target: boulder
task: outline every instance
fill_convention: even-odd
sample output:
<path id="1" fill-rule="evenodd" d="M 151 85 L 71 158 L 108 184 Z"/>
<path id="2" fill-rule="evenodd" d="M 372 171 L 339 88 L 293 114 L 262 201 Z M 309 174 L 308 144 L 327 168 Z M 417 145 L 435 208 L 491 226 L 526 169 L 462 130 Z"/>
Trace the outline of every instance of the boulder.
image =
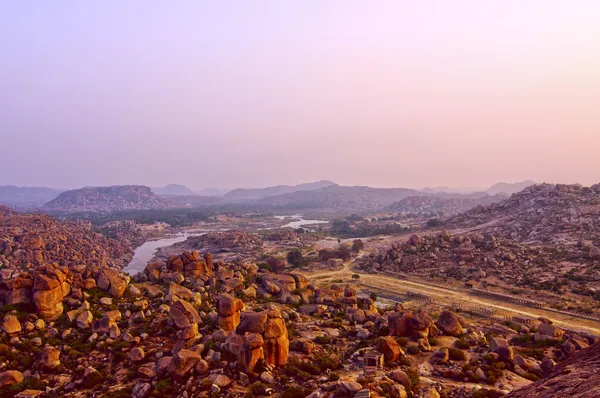
<path id="1" fill-rule="evenodd" d="M 201 359 L 200 354 L 194 351 L 183 349 L 174 355 L 169 364 L 167 369 L 169 373 L 176 377 L 182 377 L 186 375 Z"/>
<path id="2" fill-rule="evenodd" d="M 263 352 L 264 341 L 262 335 L 257 333 L 246 333 L 243 339 L 243 344 L 239 350 L 238 359 L 238 366 L 241 371 L 250 374 L 254 374 L 254 369 L 259 360 L 264 359 L 264 350 Z"/>
<path id="3" fill-rule="evenodd" d="M 41 358 L 39 362 L 39 367 L 42 369 L 49 369 L 49 370 L 57 368 L 61 364 L 60 359 L 60 351 L 52 347 L 48 346 L 43 349 Z"/>
<path id="4" fill-rule="evenodd" d="M 216 300 L 218 316 L 217 321 L 218 326 L 225 331 L 231 331 L 236 329 L 240 322 L 241 313 L 244 309 L 244 305 L 242 301 L 226 293 L 217 296 Z"/>
<path id="5" fill-rule="evenodd" d="M 462 327 L 458 317 L 451 312 L 447 310 L 443 310 L 436 322 L 436 326 L 446 335 L 458 337 L 462 334 Z"/>
<path id="6" fill-rule="evenodd" d="M 111 296 L 116 297 L 121 297 L 124 293 L 127 287 L 127 282 L 121 275 L 118 271 L 108 268 L 103 268 L 99 273 L 96 282 L 98 287 L 103 290 L 108 292 Z"/>
<path id="7" fill-rule="evenodd" d="M 404 353 L 402 349 L 394 339 L 390 336 L 386 336 L 384 337 L 380 337 L 377 341 L 376 350 L 383 354 L 385 362 L 393 362 L 397 360 L 400 356 L 404 356 Z"/>
<path id="8" fill-rule="evenodd" d="M 12 315 L 8 314 L 10 315 L 5 315 L 2 326 L 2 330 L 10 336 L 14 336 L 20 334 L 22 330 L 21 324 L 16 316 Z"/>
<path id="9" fill-rule="evenodd" d="M 0 388 L 2 388 L 16 384 L 21 383 L 24 379 L 24 377 L 22 373 L 18 371 L 14 370 L 9 370 L 4 372 L 0 373 Z"/>
<path id="10" fill-rule="evenodd" d="M 56 280 L 57 284 L 53 288 L 45 290 L 36 290 L 33 296 L 34 303 L 41 318 L 47 321 L 52 321 L 58 319 L 64 310 L 63 301 L 63 290 Z"/>
<path id="11" fill-rule="evenodd" d="M 193 323 L 201 323 L 201 319 L 197 311 L 191 304 L 186 301 L 182 300 L 178 300 L 171 306 L 170 311 L 170 315 L 176 325 L 180 330 Z"/>

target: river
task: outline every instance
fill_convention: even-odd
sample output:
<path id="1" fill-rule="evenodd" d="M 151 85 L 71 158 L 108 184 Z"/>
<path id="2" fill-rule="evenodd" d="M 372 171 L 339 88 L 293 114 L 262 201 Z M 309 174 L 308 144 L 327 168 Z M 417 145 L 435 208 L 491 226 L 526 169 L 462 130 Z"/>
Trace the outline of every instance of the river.
<path id="1" fill-rule="evenodd" d="M 183 241 L 192 236 L 199 236 L 209 232 L 226 231 L 226 229 L 205 230 L 191 229 L 168 237 L 155 240 L 151 240 L 144 243 L 135 250 L 133 257 L 129 264 L 123 268 L 123 272 L 133 275 L 143 271 L 147 264 L 154 256 L 158 249 Z M 315 220 L 304 220 L 301 215 L 294 215 L 292 216 L 274 216 L 281 220 L 286 220 L 291 219 L 291 221 L 279 228 L 298 228 L 305 225 L 310 225 L 327 223 L 327 221 Z"/>

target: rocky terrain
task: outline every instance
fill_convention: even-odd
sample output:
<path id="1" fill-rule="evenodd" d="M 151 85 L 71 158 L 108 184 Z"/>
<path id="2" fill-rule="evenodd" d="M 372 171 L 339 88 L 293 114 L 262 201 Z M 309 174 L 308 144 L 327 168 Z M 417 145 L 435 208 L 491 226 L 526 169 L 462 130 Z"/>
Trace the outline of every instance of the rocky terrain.
<path id="1" fill-rule="evenodd" d="M 580 185 L 563 185 L 541 184 L 531 186 L 520 192 L 513 195 L 508 199 L 499 203 L 478 207 L 448 219 L 445 225 L 449 228 L 464 228 L 501 235 L 522 242 L 553 243 L 575 244 L 580 241 L 600 244 L 600 184 L 589 187 L 584 187 Z"/>
<path id="2" fill-rule="evenodd" d="M 503 289 L 508 293 L 522 289 L 521 293 L 525 294 L 529 292 L 532 297 L 539 299 L 539 291 L 547 291 L 547 299 L 551 300 L 561 309 L 574 308 L 594 312 L 600 309 L 596 301 L 600 296 L 600 251 L 595 247 L 582 247 L 572 246 L 564 247 L 524 244 L 487 234 L 452 235 L 446 231 L 432 235 L 415 235 L 403 243 L 393 244 L 386 248 L 374 252 L 362 260 L 361 269 L 372 273 L 399 272 L 438 280 L 451 279 L 470 284 L 476 287 L 494 287 Z M 578 295 L 567 300 L 566 293 Z"/>
<path id="3" fill-rule="evenodd" d="M 136 210 L 166 209 L 172 206 L 168 200 L 158 197 L 149 187 L 133 185 L 125 186 L 89 187 L 63 192 L 57 197 L 43 206 L 42 210 L 47 212 L 56 213 L 99 212 L 101 213 Z"/>
<path id="4" fill-rule="evenodd" d="M 566 396 L 576 398 L 594 398 L 600 396 L 600 374 L 597 370 L 600 366 L 600 344 L 596 344 L 591 348 L 577 353 L 556 367 L 543 379 L 529 386 L 508 395 L 507 398 L 527 398 L 531 397 L 546 398 L 553 398 L 557 396 Z"/>
<path id="5" fill-rule="evenodd" d="M 109 238 L 94 231 L 90 222 L 67 222 L 59 221 L 45 214 L 33 213 L 19 213 L 0 206 L 0 269 L 3 275 L 10 277 L 11 273 L 34 270 L 48 264 L 58 264 L 64 266 L 99 266 L 122 267 L 133 253 L 131 240 L 123 240 L 123 236 L 115 236 L 116 239 Z M 135 232 L 131 232 L 131 228 L 123 229 L 129 231 L 126 236 L 138 236 Z"/>
<path id="6" fill-rule="evenodd" d="M 150 265 L 134 279 L 106 267 L 46 266 L 32 273 L 2 278 L 8 295 L 31 279 L 31 306 L 16 305 L 2 307 L 0 326 L 0 392 L 2 396 L 121 397 L 210 397 L 214 396 L 341 397 L 367 396 L 380 397 L 461 397 L 498 396 L 550 374 L 557 363 L 596 342 L 595 338 L 561 330 L 545 320 L 532 325 L 469 319 L 446 310 L 407 309 L 399 305 L 377 307 L 373 298 L 359 297 L 355 288 L 347 284 L 316 286 L 299 273 L 274 274 L 249 263 L 226 263 L 214 259 L 210 253 L 187 252 Z"/>
<path id="7" fill-rule="evenodd" d="M 185 186 L 177 184 L 170 184 L 163 187 L 152 187 L 151 190 L 158 195 L 177 195 L 179 196 L 194 195 L 194 192 Z"/>
<path id="8" fill-rule="evenodd" d="M 500 194 L 492 196 L 485 194 L 472 194 L 456 197 L 452 197 L 448 198 L 436 196 L 411 196 L 392 204 L 383 210 L 387 212 L 410 214 L 419 214 L 426 215 L 430 217 L 440 217 L 454 215 L 468 210 L 477 206 L 487 205 L 500 202 L 508 198 L 507 196 Z"/>

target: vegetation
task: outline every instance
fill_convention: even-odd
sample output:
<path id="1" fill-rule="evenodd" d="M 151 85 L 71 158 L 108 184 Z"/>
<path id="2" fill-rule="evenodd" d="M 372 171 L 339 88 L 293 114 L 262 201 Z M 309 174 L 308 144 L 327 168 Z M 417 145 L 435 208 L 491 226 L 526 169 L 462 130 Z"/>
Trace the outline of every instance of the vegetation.
<path id="1" fill-rule="evenodd" d="M 65 215 L 64 218 L 73 220 L 78 219 L 87 219 L 95 225 L 101 225 L 111 221 L 124 220 L 133 220 L 141 224 L 153 224 L 157 222 L 163 222 L 175 227 L 180 227 L 189 226 L 201 221 L 208 221 L 209 217 L 207 213 L 204 209 L 192 208 L 178 208 L 174 209 L 133 210 L 129 211 L 123 211 L 108 213 L 82 212 Z"/>

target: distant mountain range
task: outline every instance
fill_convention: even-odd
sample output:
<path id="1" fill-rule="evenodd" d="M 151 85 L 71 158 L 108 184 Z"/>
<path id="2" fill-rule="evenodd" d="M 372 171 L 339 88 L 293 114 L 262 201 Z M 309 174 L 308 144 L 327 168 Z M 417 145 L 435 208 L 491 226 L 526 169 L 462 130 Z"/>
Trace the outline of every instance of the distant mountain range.
<path id="1" fill-rule="evenodd" d="M 151 189 L 155 194 L 160 195 L 194 195 L 195 193 L 190 189 L 183 185 L 175 184 L 171 184 L 163 187 L 152 187 Z"/>
<path id="2" fill-rule="evenodd" d="M 170 202 L 152 192 L 149 187 L 136 185 L 126 185 L 124 186 L 89 187 L 63 192 L 59 196 L 47 203 L 42 207 L 42 211 L 62 213 L 87 212 L 110 212 L 136 210 L 165 209 L 173 206 Z"/>
<path id="3" fill-rule="evenodd" d="M 443 193 L 472 194 L 472 193 L 483 192 L 493 196 L 499 194 L 511 195 L 515 193 L 519 192 L 528 187 L 536 184 L 534 181 L 529 180 L 515 183 L 502 183 L 504 182 L 497 183 L 486 189 L 480 188 L 469 188 L 465 187 L 463 188 L 441 187 L 427 187 L 419 191 L 432 194 Z"/>
<path id="4" fill-rule="evenodd" d="M 62 191 L 61 190 L 43 187 L 20 187 L 8 185 L 9 186 L 0 186 L 0 203 L 2 203 L 13 208 L 27 210 L 39 207 L 57 197 Z"/>
<path id="5" fill-rule="evenodd" d="M 250 189 L 241 188 L 235 189 L 227 193 L 223 196 L 226 201 L 256 201 L 268 197 L 304 191 L 312 191 L 336 185 L 334 182 L 325 180 L 312 183 L 306 183 L 292 186 L 288 185 L 281 185 L 264 188 Z"/>
<path id="6" fill-rule="evenodd" d="M 536 184 L 534 181 L 528 180 L 523 182 L 513 183 L 498 183 L 492 186 L 485 191 L 491 195 L 501 194 L 503 193 L 509 195 L 519 192 L 523 190 L 528 187 Z"/>
<path id="7" fill-rule="evenodd" d="M 17 209 L 39 209 L 49 212 L 67 213 L 78 212 L 104 212 L 159 209 L 182 207 L 200 207 L 213 210 L 238 211 L 317 210 L 350 212 L 355 211 L 405 211 L 412 206 L 416 212 L 422 210 L 452 214 L 458 209 L 464 210 L 473 206 L 498 202 L 504 195 L 508 196 L 534 183 L 531 180 L 513 184 L 499 183 L 484 191 L 464 193 L 465 188 L 456 189 L 442 187 L 419 190 L 404 188 L 376 188 L 364 186 L 342 186 L 327 180 L 296 185 L 282 185 L 263 188 L 240 188 L 229 191 L 216 189 L 209 189 L 195 192 L 185 186 L 176 184 L 151 188 L 145 186 L 133 185 L 102 187 L 88 187 L 62 192 L 50 188 L 36 187 L 18 187 L 8 186 L 0 187 L 0 202 Z M 435 199 L 416 199 L 421 197 L 439 198 Z"/>

